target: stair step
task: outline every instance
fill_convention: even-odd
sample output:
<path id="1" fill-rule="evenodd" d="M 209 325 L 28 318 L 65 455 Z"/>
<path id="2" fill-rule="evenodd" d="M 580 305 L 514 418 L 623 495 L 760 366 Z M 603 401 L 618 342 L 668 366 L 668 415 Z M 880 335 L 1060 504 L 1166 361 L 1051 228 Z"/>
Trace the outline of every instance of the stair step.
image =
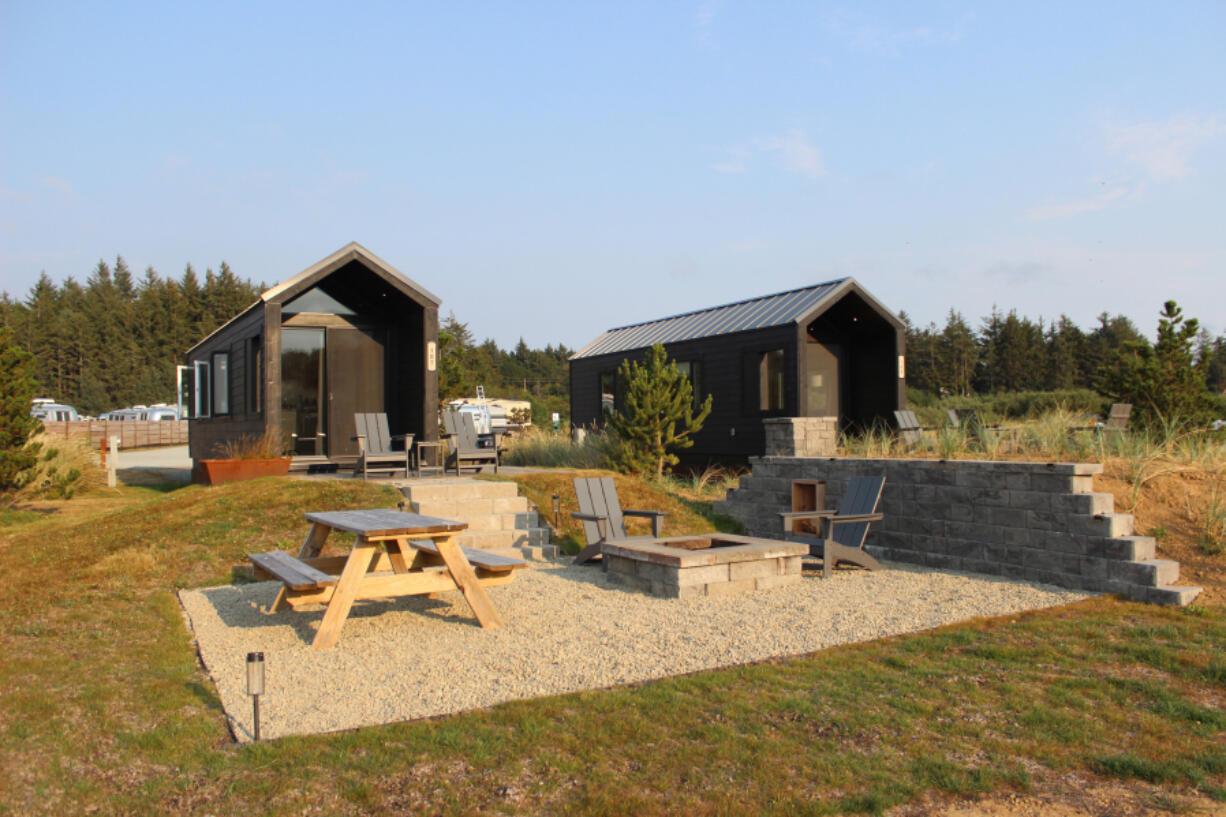
<path id="1" fill-rule="evenodd" d="M 1121 538 L 1133 535 L 1134 531 L 1134 520 L 1132 514 L 1112 513 L 1093 515 L 1094 528 L 1086 531 L 1090 533 L 1105 536 L 1109 538 Z"/>
<path id="2" fill-rule="evenodd" d="M 1179 578 L 1179 562 L 1157 558 L 1138 561 L 1111 563 L 1108 569 L 1112 578 L 1147 588 L 1158 588 L 1175 584 Z"/>
<path id="3" fill-rule="evenodd" d="M 1170 585 L 1152 588 L 1145 588 L 1142 594 L 1134 599 L 1154 604 L 1183 607 L 1190 605 L 1199 595 L 1203 588 L 1198 586 L 1173 586 Z"/>
<path id="4" fill-rule="evenodd" d="M 406 498 L 412 501 L 431 501 L 435 500 L 450 501 L 485 499 L 515 498 L 519 495 L 515 482 L 506 482 L 460 478 L 442 478 L 413 482 L 400 488 Z"/>
<path id="5" fill-rule="evenodd" d="M 1134 535 L 1114 538 L 1106 541 L 1090 555 L 1097 555 L 1107 558 L 1128 561 L 1142 561 L 1155 558 L 1156 552 L 1156 540 L 1150 536 Z"/>

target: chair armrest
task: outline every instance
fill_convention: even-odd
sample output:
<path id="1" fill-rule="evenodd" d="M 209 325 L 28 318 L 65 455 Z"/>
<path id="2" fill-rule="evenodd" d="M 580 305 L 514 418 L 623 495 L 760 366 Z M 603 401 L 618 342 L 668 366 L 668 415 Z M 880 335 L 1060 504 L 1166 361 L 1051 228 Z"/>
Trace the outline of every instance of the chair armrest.
<path id="1" fill-rule="evenodd" d="M 783 529 L 785 533 L 794 533 L 793 522 L 797 520 L 822 520 L 832 518 L 837 512 L 834 510 L 815 510 L 813 511 L 805 511 L 783 512 L 778 513 L 783 523 Z"/>
<path id="2" fill-rule="evenodd" d="M 587 522 L 593 522 L 597 524 L 599 537 L 599 541 L 603 542 L 608 541 L 608 517 L 604 515 L 593 514 L 589 514 L 578 512 L 572 512 L 572 518 Z"/>
<path id="3" fill-rule="evenodd" d="M 630 516 L 650 519 L 652 528 L 652 536 L 657 538 L 661 537 L 664 517 L 667 516 L 667 512 L 642 510 L 629 510 L 623 509 L 622 516 Z"/>
<path id="4" fill-rule="evenodd" d="M 870 513 L 872 514 L 837 515 L 830 517 L 830 522 L 839 522 L 844 523 L 868 521 L 879 521 L 884 518 L 884 514 L 880 513 Z"/>
<path id="5" fill-rule="evenodd" d="M 351 440 L 356 440 L 358 444 L 359 452 L 364 452 L 366 445 L 366 435 L 358 434 L 351 438 Z"/>

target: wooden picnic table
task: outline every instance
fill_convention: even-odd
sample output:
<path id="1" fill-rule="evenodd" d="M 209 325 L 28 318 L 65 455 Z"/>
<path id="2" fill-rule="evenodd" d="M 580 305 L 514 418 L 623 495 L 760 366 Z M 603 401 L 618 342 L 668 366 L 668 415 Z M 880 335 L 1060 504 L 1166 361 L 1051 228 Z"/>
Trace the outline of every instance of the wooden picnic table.
<path id="1" fill-rule="evenodd" d="M 483 587 L 510 583 L 515 569 L 526 566 L 523 561 L 458 546 L 454 536 L 467 527 L 461 522 L 390 509 L 313 512 L 304 515 L 312 524 L 297 557 L 281 551 L 248 555 L 256 569 L 256 578 L 278 578 L 284 583 L 269 612 L 324 603 L 327 609 L 311 647 L 322 650 L 334 645 L 353 604 L 356 600 L 436 593 L 460 589 L 482 628 L 503 625 Z M 320 557 L 324 544 L 334 529 L 355 534 L 354 545 L 347 556 Z"/>

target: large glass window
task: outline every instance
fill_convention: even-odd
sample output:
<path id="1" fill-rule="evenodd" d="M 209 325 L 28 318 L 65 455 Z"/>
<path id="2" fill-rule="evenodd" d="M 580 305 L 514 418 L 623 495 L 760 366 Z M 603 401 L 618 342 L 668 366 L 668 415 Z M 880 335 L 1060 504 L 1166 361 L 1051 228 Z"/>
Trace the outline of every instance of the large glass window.
<path id="1" fill-rule="evenodd" d="M 228 366 L 228 352 L 217 352 L 212 354 L 212 415 L 229 415 L 229 398 L 230 386 Z"/>
<path id="2" fill-rule="evenodd" d="M 599 377 L 600 381 L 599 385 L 601 396 L 601 417 L 616 412 L 616 373 L 611 371 L 601 373 Z"/>
<path id="3" fill-rule="evenodd" d="M 705 398 L 703 391 L 702 366 L 699 361 L 678 361 L 676 365 L 680 373 L 688 379 L 692 388 L 692 404 L 693 408 L 696 412 Z"/>
<path id="4" fill-rule="evenodd" d="M 211 416 L 211 396 L 210 379 L 211 373 L 210 362 L 206 360 L 201 360 L 194 363 L 194 395 L 193 403 L 194 417 L 199 418 Z"/>
<path id="5" fill-rule="evenodd" d="M 759 364 L 759 407 L 761 411 L 780 411 L 784 409 L 784 367 L 785 355 L 783 349 L 774 349 L 762 354 Z"/>
<path id="6" fill-rule="evenodd" d="M 281 401 L 282 431 L 293 453 L 306 455 L 325 454 L 326 426 L 324 391 L 324 329 L 293 329 L 281 328 Z"/>

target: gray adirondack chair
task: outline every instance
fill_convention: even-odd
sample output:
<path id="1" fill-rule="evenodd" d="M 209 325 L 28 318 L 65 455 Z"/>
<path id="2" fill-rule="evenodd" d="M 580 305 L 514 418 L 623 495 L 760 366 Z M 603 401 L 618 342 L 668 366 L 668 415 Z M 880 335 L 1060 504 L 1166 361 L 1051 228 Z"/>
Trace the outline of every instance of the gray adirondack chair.
<path id="1" fill-rule="evenodd" d="M 905 444 L 913 445 L 919 442 L 922 436 L 921 432 L 928 429 L 921 426 L 914 412 L 909 410 L 898 410 L 894 412 L 899 435 Z"/>
<path id="2" fill-rule="evenodd" d="M 403 469 L 407 478 L 409 471 L 413 434 L 390 435 L 386 413 L 355 413 L 356 439 L 358 443 L 359 452 L 354 474 L 361 473 L 364 480 L 370 471 L 388 471 L 393 472 Z M 393 441 L 403 440 L 403 450 L 398 450 L 393 447 Z"/>
<path id="3" fill-rule="evenodd" d="M 602 545 L 607 542 L 636 538 L 661 538 L 665 512 L 622 509 L 618 498 L 614 481 L 611 477 L 574 478 L 575 491 L 580 511 L 572 513 L 572 517 L 582 521 L 587 544 L 575 558 L 575 564 L 586 563 L 600 556 Z M 628 537 L 624 522 L 624 516 L 647 518 L 652 522 L 652 533 L 650 537 Z"/>
<path id="4" fill-rule="evenodd" d="M 458 477 L 461 467 L 468 465 L 475 465 L 479 472 L 486 463 L 494 465 L 494 473 L 497 473 L 500 462 L 500 452 L 497 446 L 483 447 L 472 415 L 465 412 L 457 412 L 453 415 L 455 435 L 448 438 L 453 448 L 452 455 Z"/>
<path id="5" fill-rule="evenodd" d="M 885 475 L 855 477 L 850 480 L 838 510 L 803 511 L 782 513 L 785 537 L 797 541 L 809 542 L 811 555 L 823 558 L 823 575 L 829 578 L 836 563 L 842 561 L 858 565 L 868 569 L 880 569 L 882 564 L 862 549 L 871 522 L 881 520 L 884 515 L 876 511 L 885 484 Z M 816 538 L 793 534 L 793 521 L 802 520 L 821 520 L 824 536 Z"/>
<path id="6" fill-rule="evenodd" d="M 1127 430 L 1128 425 L 1133 405 L 1124 403 L 1117 403 L 1112 405 L 1106 422 L 1102 425 L 1100 430 L 1104 432 L 1123 432 Z"/>

